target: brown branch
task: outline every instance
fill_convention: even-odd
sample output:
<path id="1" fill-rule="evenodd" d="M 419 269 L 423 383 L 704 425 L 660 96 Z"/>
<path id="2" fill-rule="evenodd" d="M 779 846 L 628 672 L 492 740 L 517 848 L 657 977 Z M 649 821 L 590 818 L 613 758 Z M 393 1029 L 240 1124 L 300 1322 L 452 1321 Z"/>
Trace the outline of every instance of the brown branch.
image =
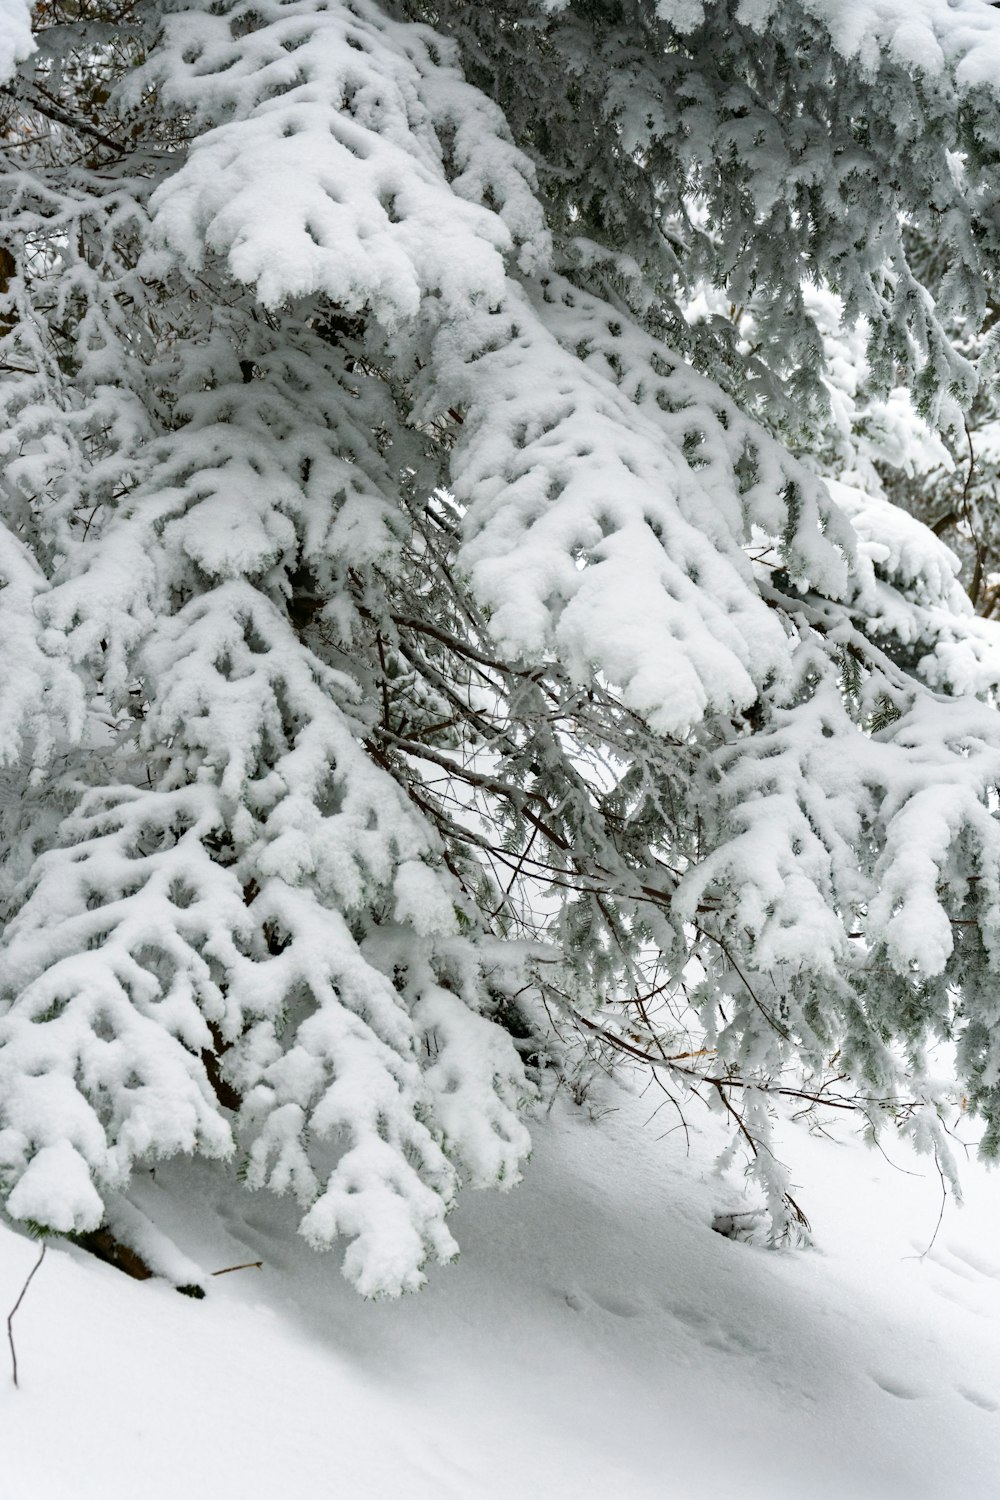
<path id="1" fill-rule="evenodd" d="M 856 1100 L 828 1093 L 829 1083 L 814 1091 L 793 1088 L 789 1086 L 742 1079 L 731 1074 L 721 1076 L 699 1072 L 692 1068 L 680 1066 L 680 1061 L 702 1055 L 699 1051 L 659 1056 L 648 1052 L 579 1013 L 575 1008 L 569 1007 L 573 1020 L 586 1030 L 597 1034 L 613 1048 L 654 1068 L 665 1067 L 670 1071 L 692 1079 L 697 1085 L 706 1084 L 715 1089 L 755 1089 L 762 1093 L 804 1100 L 813 1105 L 821 1104 L 838 1110 L 864 1112 L 864 1105 L 890 1104 L 897 1108 L 911 1110 L 917 1108 L 917 1101 L 859 1096 Z M 842 1081 L 846 1075 L 839 1075 L 831 1083 Z M 701 1049 L 709 1053 L 715 1049 Z"/>
<path id="2" fill-rule="evenodd" d="M 695 932 L 709 941 L 716 943 L 744 986 L 751 999 L 771 1026 L 787 1041 L 791 1040 L 789 1033 L 771 1013 L 756 993 L 725 941 L 713 933 L 695 923 Z"/>
<path id="3" fill-rule="evenodd" d="M 553 816 L 553 810 L 541 793 L 515 788 L 493 777 L 466 768 L 418 741 L 413 741 L 386 729 L 377 728 L 374 732 L 378 738 L 417 758 L 425 760 L 445 770 L 467 784 L 490 791 L 508 801 L 556 847 L 565 852 L 569 851 L 571 845 L 559 832 L 548 825 L 526 805 L 531 801 L 540 802 L 549 814 Z"/>
<path id="4" fill-rule="evenodd" d="M 966 592 L 975 607 L 981 588 L 984 566 L 984 551 L 973 522 L 970 500 L 970 493 L 976 465 L 976 460 L 971 430 L 967 419 L 964 419 L 964 426 L 969 452 L 969 463 L 959 507 L 968 526 L 975 550 L 975 561 L 973 577 Z"/>
<path id="5" fill-rule="evenodd" d="M 251 1268 L 262 1268 L 264 1264 L 261 1260 L 252 1262 L 239 1264 L 226 1267 L 210 1273 L 213 1276 L 219 1276 L 233 1272 Z"/>
<path id="6" fill-rule="evenodd" d="M 480 651 L 441 628 L 427 621 L 418 620 L 411 617 L 393 614 L 391 618 L 397 627 L 411 630 L 430 636 L 459 654 L 500 673 L 535 681 L 543 669 L 538 667 L 528 669 L 515 667 L 508 663 L 499 661 Z"/>
<path id="7" fill-rule="evenodd" d="M 116 140 L 85 120 L 64 109 L 41 85 L 36 83 L 31 94 L 25 101 L 28 107 L 35 110 L 40 114 L 76 132 L 90 137 L 106 149 L 114 152 L 118 155 L 125 155 L 129 148 L 127 144 Z M 8 86 L 2 91 L 14 97 L 14 89 Z"/>
<path id="8" fill-rule="evenodd" d="M 381 672 L 382 723 L 385 730 L 391 730 L 391 721 L 388 682 L 388 674 L 382 634 L 379 630 L 376 634 L 377 650 Z"/>

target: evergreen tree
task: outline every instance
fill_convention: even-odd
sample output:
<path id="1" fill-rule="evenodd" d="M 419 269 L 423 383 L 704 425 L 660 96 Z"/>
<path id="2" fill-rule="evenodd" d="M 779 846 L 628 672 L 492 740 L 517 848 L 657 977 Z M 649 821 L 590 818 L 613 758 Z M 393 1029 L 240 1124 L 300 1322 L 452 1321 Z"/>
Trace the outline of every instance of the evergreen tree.
<path id="1" fill-rule="evenodd" d="M 505 0 L 488 6 L 359 0 L 45 0 L 34 8 L 9 0 L 0 9 L 3 123 L 0 301 L 3 935 L 0 953 L 0 1188 L 9 1216 L 60 1232 L 92 1232 L 121 1201 L 136 1165 L 193 1151 L 227 1161 L 251 1186 L 296 1194 L 311 1243 L 347 1239 L 344 1272 L 365 1295 L 408 1290 L 457 1249 L 445 1221 L 459 1183 L 511 1185 L 529 1148 L 523 1110 L 567 1027 L 648 1060 L 669 1088 L 702 1084 L 735 1118 L 781 1230 L 799 1214 L 767 1143 L 767 1090 L 836 1066 L 874 1123 L 905 1106 L 919 1140 L 941 1141 L 926 1046 L 954 1037 L 963 1087 L 1000 1149 L 1000 827 L 999 636 L 973 614 L 949 550 L 887 497 L 879 464 L 915 473 L 941 457 L 914 412 L 957 424 L 991 361 L 987 322 L 1000 241 L 991 185 L 997 164 L 1000 17 L 979 2 L 827 0 Z M 836 353 L 865 329 L 868 392 L 846 400 Z M 931 278 L 921 233 L 949 263 Z"/>

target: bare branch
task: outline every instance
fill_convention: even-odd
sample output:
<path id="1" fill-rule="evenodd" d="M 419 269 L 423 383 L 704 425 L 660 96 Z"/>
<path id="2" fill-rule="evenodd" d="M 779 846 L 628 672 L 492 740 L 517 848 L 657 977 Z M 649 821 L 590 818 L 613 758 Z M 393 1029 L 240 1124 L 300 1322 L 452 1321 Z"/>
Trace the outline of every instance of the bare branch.
<path id="1" fill-rule="evenodd" d="M 41 1265 L 46 1253 L 47 1244 L 43 1241 L 38 1258 L 28 1275 L 19 1295 L 7 1318 L 7 1324 L 8 1338 L 11 1352 L 13 1381 L 15 1388 L 19 1387 L 17 1354 L 13 1334 L 13 1320 L 23 1301 L 30 1285 Z"/>

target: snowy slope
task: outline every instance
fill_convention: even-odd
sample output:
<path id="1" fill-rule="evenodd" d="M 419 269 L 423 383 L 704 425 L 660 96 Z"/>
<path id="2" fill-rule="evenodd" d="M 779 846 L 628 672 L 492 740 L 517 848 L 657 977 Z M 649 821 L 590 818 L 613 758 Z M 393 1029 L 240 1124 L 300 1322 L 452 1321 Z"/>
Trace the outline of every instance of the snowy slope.
<path id="1" fill-rule="evenodd" d="M 50 1248 L 15 1322 L 22 1388 L 13 1390 L 5 1352 L 0 1377 L 0 1500 L 176 1500 L 334 1497 L 338 1500 L 606 1500 L 713 1500 L 717 1497 L 990 1500 L 1000 1494 L 1000 1179 L 971 1164 L 964 1171 L 967 1207 L 949 1205 L 931 1251 L 941 1198 L 935 1168 L 887 1142 L 892 1162 L 846 1137 L 821 1138 L 789 1125 L 785 1140 L 819 1244 L 813 1252 L 775 1252 L 725 1239 L 710 1229 L 713 1213 L 743 1207 L 738 1178 L 719 1179 L 711 1164 L 724 1139 L 717 1121 L 692 1105 L 690 1153 L 663 1113 L 647 1124 L 656 1102 L 608 1087 L 581 1109 L 560 1101 L 536 1131 L 525 1183 L 508 1196 L 468 1195 L 458 1211 L 462 1261 L 433 1273 L 427 1290 L 396 1303 L 363 1303 L 336 1273 L 335 1263 L 292 1238 L 289 1207 L 262 1195 L 238 1197 L 199 1165 L 159 1168 L 141 1200 L 207 1270 L 262 1257 L 266 1266 L 212 1279 L 204 1302 L 183 1298 L 164 1282 L 135 1283 L 73 1248 Z M 0 1229 L 0 1306 L 5 1316 L 38 1252 L 30 1241 Z M 189 1205 L 181 1218 L 175 1195 L 182 1180 Z"/>

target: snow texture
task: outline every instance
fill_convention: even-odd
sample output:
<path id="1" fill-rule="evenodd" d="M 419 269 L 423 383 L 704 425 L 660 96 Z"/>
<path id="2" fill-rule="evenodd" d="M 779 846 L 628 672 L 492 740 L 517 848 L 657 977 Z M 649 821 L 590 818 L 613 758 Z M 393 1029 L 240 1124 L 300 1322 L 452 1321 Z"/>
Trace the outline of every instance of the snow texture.
<path id="1" fill-rule="evenodd" d="M 35 49 L 31 31 L 31 21 L 32 5 L 25 0 L 0 0 L 0 82 L 7 82 L 14 74 L 18 64 L 28 58 Z"/>
<path id="2" fill-rule="evenodd" d="M 874 73 L 885 55 L 908 70 L 933 78 L 953 67 L 962 86 L 995 85 L 1000 61 L 1000 21 L 980 0 L 882 0 L 798 0 L 803 12 L 823 24 L 836 51 Z M 657 0 L 656 13 L 683 34 L 703 23 L 712 0 Z M 741 0 L 736 9 L 736 21 L 760 33 L 773 23 L 782 0 Z"/>
<path id="3" fill-rule="evenodd" d="M 130 1500 L 139 1475 L 150 1500 L 231 1490 L 249 1499 L 329 1491 L 331 1432 L 335 1433 L 337 1487 L 367 1500 L 507 1500 L 514 1489 L 556 1500 L 599 1494 L 788 1500 L 804 1492 L 818 1500 L 937 1500 L 944 1493 L 993 1500 L 1000 1382 L 995 1326 L 1000 1304 L 996 1186 L 982 1167 L 967 1167 L 965 1207 L 949 1203 L 935 1234 L 941 1196 L 935 1170 L 895 1142 L 885 1156 L 865 1149 L 827 1113 L 822 1134 L 786 1126 L 783 1133 L 822 1251 L 788 1256 L 712 1232 L 712 1219 L 752 1227 L 759 1203 L 712 1169 L 724 1132 L 704 1110 L 692 1115 L 690 1150 L 645 1100 L 611 1090 L 591 1101 L 599 1122 L 563 1102 L 536 1129 L 536 1151 L 517 1206 L 482 1195 L 465 1200 L 455 1219 L 467 1252 L 422 1295 L 391 1306 L 359 1301 L 295 1236 L 285 1205 L 245 1199 L 193 1165 L 177 1164 L 143 1176 L 141 1203 L 199 1265 L 206 1300 L 181 1299 L 165 1282 L 133 1283 L 73 1247 L 52 1245 L 14 1321 L 21 1389 L 3 1368 L 4 1498 L 29 1491 L 81 1500 Z M 0 1305 L 11 1307 L 37 1255 L 37 1245 L 0 1227 Z M 264 1265 L 216 1277 L 209 1272 L 263 1259 Z"/>

